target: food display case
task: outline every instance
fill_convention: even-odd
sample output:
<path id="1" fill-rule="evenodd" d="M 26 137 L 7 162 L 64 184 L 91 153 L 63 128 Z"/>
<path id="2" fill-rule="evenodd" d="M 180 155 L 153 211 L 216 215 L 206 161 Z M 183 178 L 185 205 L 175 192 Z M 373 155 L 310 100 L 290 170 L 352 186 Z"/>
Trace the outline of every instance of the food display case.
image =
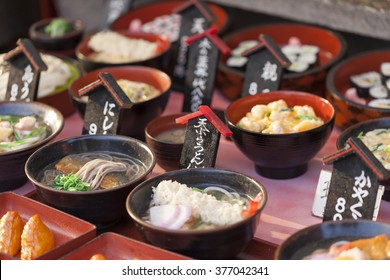
<path id="1" fill-rule="evenodd" d="M 322 161 L 323 157 L 334 153 L 338 150 L 336 143 L 339 135 L 344 131 L 336 125 L 323 147 L 309 162 L 306 172 L 298 177 L 289 179 L 272 179 L 259 175 L 256 171 L 254 163 L 243 154 L 229 137 L 221 137 L 216 160 L 215 168 L 234 171 L 244 174 L 261 183 L 267 191 L 267 202 L 261 213 L 261 217 L 253 238 L 247 247 L 234 258 L 249 260 L 274 260 L 277 248 L 293 234 L 305 228 L 322 222 L 322 218 L 314 215 L 312 209 L 321 172 L 326 171 L 331 171 L 332 166 L 324 165 Z M 147 243 L 129 216 L 125 216 L 115 224 L 106 227 L 97 229 L 97 238 L 91 241 L 85 240 L 86 245 L 76 244 L 80 247 L 64 257 L 56 255 L 56 259 L 73 259 L 85 255 L 82 250 L 88 250 L 88 254 L 92 254 L 91 248 L 117 242 L 125 244 L 120 253 L 120 259 L 126 258 L 125 254 L 129 251 L 129 259 L 136 259 L 138 254 L 145 259 L 156 259 L 160 258 L 175 259 L 186 259 L 187 256 L 176 255 L 167 251 L 158 252 L 159 248 L 145 246 L 145 252 L 142 244 Z M 226 27 L 223 31 L 226 36 L 245 27 L 264 24 L 283 23 L 308 24 L 272 15 L 224 5 L 223 1 L 216 1 L 228 15 L 229 19 Z M 390 38 L 371 37 L 338 30 L 332 30 L 344 38 L 346 50 L 343 59 L 364 51 L 376 49 L 390 49 Z M 76 112 L 65 118 L 64 127 L 54 141 L 81 135 L 83 127 L 83 118 Z M 172 91 L 162 116 L 181 113 L 184 96 L 182 92 Z M 227 97 L 220 88 L 216 87 L 210 107 L 216 111 L 224 112 L 232 102 L 231 98 Z M 22 186 L 11 191 L 18 195 L 23 196 L 41 203 L 41 199 L 38 195 L 33 184 L 29 181 Z M 390 202 L 382 199 L 378 211 L 377 222 L 390 224 Z M 154 177 L 167 172 L 157 163 L 148 178 Z M 108 255 L 116 256 L 105 247 Z M 325 77 L 323 77 L 323 88 L 325 88 Z M 108 245 L 115 249 L 115 245 Z M 50 212 L 45 213 L 50 216 Z M 309 78 L 308 83 L 312 82 Z"/>

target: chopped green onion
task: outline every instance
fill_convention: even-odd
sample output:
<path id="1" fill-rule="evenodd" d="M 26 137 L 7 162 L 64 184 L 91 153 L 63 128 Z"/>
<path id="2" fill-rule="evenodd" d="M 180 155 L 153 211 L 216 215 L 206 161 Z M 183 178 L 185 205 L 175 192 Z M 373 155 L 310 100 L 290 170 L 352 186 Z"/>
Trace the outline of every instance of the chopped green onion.
<path id="1" fill-rule="evenodd" d="M 387 133 L 387 130 L 382 130 L 377 133 L 375 134 L 378 135 L 379 135 Z"/>
<path id="2" fill-rule="evenodd" d="M 298 115 L 296 116 L 295 117 L 302 120 L 316 120 L 317 118 L 312 116 L 306 115 Z"/>
<path id="3" fill-rule="evenodd" d="M 291 108 L 283 108 L 278 111 L 281 112 L 290 111 L 290 112 L 294 110 Z"/>
<path id="4" fill-rule="evenodd" d="M 379 147 L 383 145 L 382 143 L 379 143 L 375 145 L 372 151 L 373 152 L 377 151 L 379 148 Z"/>
<path id="5" fill-rule="evenodd" d="M 204 191 L 204 190 L 196 187 L 192 187 L 192 190 L 197 191 L 203 193 Z"/>
<path id="6" fill-rule="evenodd" d="M 73 173 L 71 173 L 67 175 L 57 175 L 54 180 L 54 187 L 59 190 L 74 191 L 88 191 L 91 189 L 89 184 L 85 183 Z"/>
<path id="7" fill-rule="evenodd" d="M 364 137 L 364 132 L 362 131 L 358 134 L 357 138 L 360 139 L 362 139 L 363 135 Z"/>

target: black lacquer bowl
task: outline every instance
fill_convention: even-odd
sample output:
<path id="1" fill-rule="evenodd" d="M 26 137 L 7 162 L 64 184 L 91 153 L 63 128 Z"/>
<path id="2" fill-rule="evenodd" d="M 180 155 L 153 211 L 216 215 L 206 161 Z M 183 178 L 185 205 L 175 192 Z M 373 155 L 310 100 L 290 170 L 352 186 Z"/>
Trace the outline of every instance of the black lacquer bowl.
<path id="1" fill-rule="evenodd" d="M 64 123 L 64 119 L 61 113 L 56 109 L 48 105 L 38 102 L 0 102 L 0 115 L 13 115 L 26 116 L 33 115 L 39 117 L 48 127 L 48 132 L 45 138 L 27 147 L 9 152 L 0 153 L 0 192 L 16 189 L 24 184 L 27 180 L 24 170 L 24 166 L 29 156 L 35 151 L 53 139 L 60 133 L 63 128 Z"/>
<path id="2" fill-rule="evenodd" d="M 334 122 L 335 111 L 332 105 L 326 100 L 318 96 L 308 93 L 292 91 L 276 91 L 274 92 L 257 94 L 252 96 L 247 96 L 234 101 L 225 111 L 225 120 L 230 129 L 233 133 L 232 137 L 234 142 L 243 154 L 255 163 L 256 171 L 262 176 L 275 179 L 287 179 L 297 177 L 305 173 L 308 167 L 308 163 L 320 150 L 324 146 L 332 131 Z M 295 105 L 311 105 L 318 116 L 325 120 L 322 126 L 302 132 L 286 134 L 268 134 L 252 132 L 237 126 L 238 121 L 248 113 L 252 107 L 258 104 L 267 104 L 280 99 L 285 100 L 289 108 Z"/>
<path id="3" fill-rule="evenodd" d="M 126 214 L 125 201 L 128 194 L 136 185 L 143 181 L 152 170 L 156 164 L 156 160 L 154 154 L 143 142 L 133 138 L 123 136 L 111 135 L 87 135 L 60 140 L 41 148 L 31 155 L 26 164 L 25 171 L 30 181 L 32 182 L 41 201 L 53 207 L 88 221 L 94 224 L 99 228 L 107 227 L 118 221 Z M 82 152 L 111 152 L 131 156 L 141 161 L 144 165 L 144 171 L 131 179 L 128 183 L 114 188 L 101 190 L 96 190 L 81 192 L 74 192 L 54 189 L 53 187 L 46 185 L 41 182 L 43 176 L 42 172 L 50 165 L 57 162 L 68 154 L 84 153 Z"/>
<path id="4" fill-rule="evenodd" d="M 275 255 L 275 259 L 280 260 L 299 260 L 306 257 L 318 249 L 326 249 L 335 242 L 345 240 L 350 241 L 365 238 L 370 238 L 382 234 L 390 235 L 390 224 L 381 223 L 368 220 L 344 220 L 342 221 L 330 221 L 308 227 L 298 231 L 285 240 L 277 249 Z"/>
<path id="5" fill-rule="evenodd" d="M 127 212 L 134 221 L 139 231 L 147 242 L 159 247 L 198 259 L 227 259 L 232 258 L 244 250 L 253 237 L 257 227 L 260 222 L 260 214 L 266 204 L 267 198 L 267 193 L 265 188 L 260 184 L 251 178 L 245 175 L 231 171 L 213 169 L 211 168 L 201 168 L 197 169 L 184 169 L 165 173 L 148 180 L 137 186 L 129 195 L 126 202 Z M 262 193 L 263 198 L 254 214 L 237 223 L 209 230 L 196 230 L 188 231 L 167 229 L 155 226 L 142 219 L 145 215 L 150 206 L 152 192 L 152 188 L 157 186 L 162 180 L 174 180 L 191 187 L 195 187 L 203 189 L 211 185 L 233 190 L 239 193 L 246 194 L 253 199 L 258 193 Z"/>

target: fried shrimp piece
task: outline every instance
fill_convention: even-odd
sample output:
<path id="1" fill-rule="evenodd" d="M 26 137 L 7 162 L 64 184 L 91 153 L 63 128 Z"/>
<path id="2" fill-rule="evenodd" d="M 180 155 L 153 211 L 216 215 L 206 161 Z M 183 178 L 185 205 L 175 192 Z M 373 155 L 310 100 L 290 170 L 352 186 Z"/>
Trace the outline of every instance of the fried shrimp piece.
<path id="1" fill-rule="evenodd" d="M 55 243 L 54 236 L 50 229 L 45 225 L 37 214 L 30 218 L 24 227 L 23 232 L 21 238 L 21 260 L 29 260 L 34 259 L 38 257 L 48 251 L 55 247 Z"/>
<path id="2" fill-rule="evenodd" d="M 15 256 L 19 252 L 21 248 L 21 235 L 23 230 L 24 224 L 18 212 L 9 210 L 1 219 L 0 222 L 0 252 L 11 256 Z"/>

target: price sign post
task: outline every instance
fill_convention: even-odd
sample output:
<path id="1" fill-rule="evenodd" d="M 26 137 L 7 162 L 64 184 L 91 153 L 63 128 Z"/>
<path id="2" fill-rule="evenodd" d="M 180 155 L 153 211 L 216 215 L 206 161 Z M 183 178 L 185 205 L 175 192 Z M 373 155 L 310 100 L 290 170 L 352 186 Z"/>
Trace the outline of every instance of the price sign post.
<path id="1" fill-rule="evenodd" d="M 172 44 L 172 53 L 173 65 L 169 72 L 176 90 L 183 91 L 184 89 L 185 78 L 187 66 L 188 51 L 188 47 L 186 40 L 190 37 L 197 34 L 202 33 L 211 26 L 216 17 L 204 2 L 199 0 L 190 0 L 172 12 L 182 15 L 181 24 L 179 34 L 179 38 L 176 42 Z"/>
<path id="2" fill-rule="evenodd" d="M 375 212 L 379 186 L 380 182 L 384 182 L 389 180 L 390 174 L 365 145 L 357 138 L 351 138 L 347 141 L 350 147 L 340 151 L 323 159 L 325 164 L 333 163 L 333 169 L 330 182 L 323 219 L 323 221 L 332 220 L 357 219 L 373 219 Z"/>
<path id="3" fill-rule="evenodd" d="M 220 134 L 226 137 L 233 135 L 230 130 L 207 105 L 200 105 L 198 111 L 176 119 L 176 123 L 187 123 L 187 127 L 180 162 L 180 168 L 197 168 L 214 167 L 215 165 L 218 148 L 219 146 Z"/>
<path id="4" fill-rule="evenodd" d="M 6 93 L 5 100 L 10 101 L 24 101 L 28 102 L 36 100 L 40 76 L 40 72 L 47 70 L 47 67 L 40 55 L 29 39 L 19 39 L 17 42 L 17 47 L 6 54 L 4 58 L 9 64 L 9 76 Z"/>
<path id="5" fill-rule="evenodd" d="M 242 92 L 242 96 L 259 94 L 258 93 L 274 91 L 279 89 L 282 78 L 284 68 L 288 68 L 291 64 L 288 58 L 283 53 L 278 46 L 269 35 L 260 35 L 259 40 L 259 44 L 241 54 L 249 58 L 248 59 Z"/>
<path id="6" fill-rule="evenodd" d="M 79 90 L 79 95 L 81 96 L 88 95 L 89 97 L 84 118 L 84 123 L 82 133 L 91 135 L 100 134 L 117 134 L 118 126 L 122 109 L 130 109 L 133 105 L 130 100 L 119 86 L 113 77 L 108 73 L 99 73 L 97 81 Z"/>
<path id="7" fill-rule="evenodd" d="M 200 34 L 192 36 L 186 41 L 190 46 L 188 63 L 188 67 L 186 72 L 184 98 L 182 110 L 184 112 L 197 112 L 199 105 L 211 105 L 212 97 L 214 90 L 215 80 L 220 51 L 227 55 L 231 52 L 229 48 L 217 35 L 217 28 L 211 28 Z"/>

